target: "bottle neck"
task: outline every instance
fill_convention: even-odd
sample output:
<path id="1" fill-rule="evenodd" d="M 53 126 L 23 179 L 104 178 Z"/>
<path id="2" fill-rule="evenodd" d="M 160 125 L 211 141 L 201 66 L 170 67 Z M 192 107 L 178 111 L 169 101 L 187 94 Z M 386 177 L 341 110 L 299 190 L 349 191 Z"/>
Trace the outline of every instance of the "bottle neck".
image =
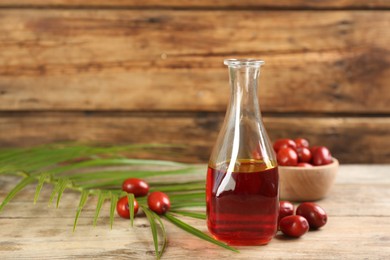
<path id="1" fill-rule="evenodd" d="M 229 73 L 231 89 L 231 98 L 228 111 L 236 114 L 236 119 L 252 118 L 259 119 L 261 118 L 257 93 L 259 74 L 260 76 L 260 67 L 248 66 L 242 66 L 238 67 L 229 67 Z"/>

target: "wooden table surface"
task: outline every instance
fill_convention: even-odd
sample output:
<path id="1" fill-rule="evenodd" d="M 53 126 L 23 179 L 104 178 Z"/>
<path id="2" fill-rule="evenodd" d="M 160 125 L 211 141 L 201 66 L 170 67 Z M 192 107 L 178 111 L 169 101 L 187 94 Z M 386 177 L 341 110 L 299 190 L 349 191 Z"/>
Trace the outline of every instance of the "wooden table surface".
<path id="1" fill-rule="evenodd" d="M 390 165 L 344 165 L 340 167 L 335 186 L 327 198 L 318 203 L 328 212 L 328 223 L 322 230 L 310 232 L 299 239 L 287 239 L 279 234 L 267 246 L 249 247 L 239 247 L 240 253 L 234 253 L 193 237 L 167 222 L 166 227 L 169 240 L 163 259 L 331 259 L 390 259 Z M 83 211 L 76 232 L 72 233 L 73 221 L 79 198 L 79 193 L 66 192 L 59 209 L 48 207 L 47 203 L 51 189 L 45 188 L 37 205 L 33 205 L 32 200 L 35 189 L 35 185 L 31 185 L 19 194 L 0 214 L 0 259 L 155 259 L 150 230 L 145 218 L 136 218 L 134 228 L 130 228 L 128 221 L 116 217 L 112 231 L 109 227 L 109 206 L 107 202 L 103 207 L 98 224 L 94 229 L 92 221 L 96 201 L 91 200 Z M 0 202 L 4 199 L 5 195 L 18 180 L 15 176 L 0 176 Z M 205 221 L 183 217 L 182 219 L 202 230 L 207 231 Z"/>

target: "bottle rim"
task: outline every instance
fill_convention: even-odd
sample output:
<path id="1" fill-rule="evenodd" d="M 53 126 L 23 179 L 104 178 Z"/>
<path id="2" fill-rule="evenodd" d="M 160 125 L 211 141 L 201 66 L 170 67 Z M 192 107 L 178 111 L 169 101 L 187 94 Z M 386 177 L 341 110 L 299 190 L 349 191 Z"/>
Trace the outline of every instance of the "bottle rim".
<path id="1" fill-rule="evenodd" d="M 224 60 L 224 64 L 230 67 L 251 66 L 249 67 L 259 67 L 265 64 L 264 60 L 256 59 L 248 58 L 250 59 L 226 59 Z"/>

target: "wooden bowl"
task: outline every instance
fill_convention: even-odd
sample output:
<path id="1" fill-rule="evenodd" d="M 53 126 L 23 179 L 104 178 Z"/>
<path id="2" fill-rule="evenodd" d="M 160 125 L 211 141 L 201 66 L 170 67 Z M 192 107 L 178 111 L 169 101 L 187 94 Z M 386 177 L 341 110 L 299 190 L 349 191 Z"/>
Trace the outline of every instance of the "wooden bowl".
<path id="1" fill-rule="evenodd" d="M 326 196 L 333 184 L 338 170 L 339 163 L 337 159 L 333 158 L 333 162 L 330 164 L 322 166 L 315 166 L 310 168 L 300 167 L 295 167 L 279 166 L 280 190 L 280 200 L 299 201 L 313 201 L 321 199 Z"/>

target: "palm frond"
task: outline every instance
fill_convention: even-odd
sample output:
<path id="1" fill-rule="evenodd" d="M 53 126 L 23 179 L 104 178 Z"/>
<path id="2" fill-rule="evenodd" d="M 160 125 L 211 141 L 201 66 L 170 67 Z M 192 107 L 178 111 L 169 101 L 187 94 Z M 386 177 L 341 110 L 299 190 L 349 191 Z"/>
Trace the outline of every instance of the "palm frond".
<path id="1" fill-rule="evenodd" d="M 114 215 L 116 207 L 116 206 L 118 199 L 118 194 L 117 194 L 113 192 L 111 192 L 110 195 L 111 195 L 110 198 L 111 202 L 110 211 L 110 228 L 112 229 L 114 219 Z"/>
<path id="2" fill-rule="evenodd" d="M 163 216 L 170 222 L 183 230 L 204 240 L 210 242 L 226 249 L 228 249 L 235 252 L 239 252 L 238 250 L 227 245 L 207 235 L 201 231 L 189 225 L 173 216 L 172 214 L 167 213 Z"/>
<path id="3" fill-rule="evenodd" d="M 48 205 L 49 207 L 52 203 L 56 195 L 58 195 L 59 192 L 61 188 L 62 184 L 65 181 L 63 180 L 65 179 L 61 178 L 56 181 L 53 189 L 49 199 Z"/>
<path id="4" fill-rule="evenodd" d="M 60 207 L 59 206 L 60 201 L 62 197 L 62 195 L 68 184 L 70 182 L 68 178 L 61 178 L 59 182 L 60 184 L 60 185 L 57 196 L 56 208 Z"/>
<path id="5" fill-rule="evenodd" d="M 155 220 L 157 220 L 159 222 L 162 234 L 163 239 L 163 243 L 160 251 L 159 254 L 158 258 L 161 258 L 166 248 L 168 241 L 168 239 L 166 233 L 165 227 L 159 215 L 158 216 L 155 212 L 151 211 L 152 214 Z"/>
<path id="6" fill-rule="evenodd" d="M 94 226 L 96 226 L 99 215 L 104 202 L 106 200 L 108 193 L 105 191 L 101 191 L 101 189 L 98 193 L 98 199 L 95 213 L 93 223 Z"/>
<path id="7" fill-rule="evenodd" d="M 176 210 L 171 210 L 172 213 L 178 214 L 184 216 L 186 216 L 199 219 L 205 220 L 206 218 L 206 214 L 197 212 L 186 211 Z"/>
<path id="8" fill-rule="evenodd" d="M 4 207 L 24 188 L 29 184 L 35 181 L 35 178 L 31 176 L 30 176 L 23 179 L 8 193 L 6 197 L 3 201 L 0 206 L 0 213 Z"/>
<path id="9" fill-rule="evenodd" d="M 73 233 L 75 230 L 77 225 L 78 219 L 80 215 L 82 210 L 84 207 L 89 195 L 89 192 L 86 190 L 82 190 L 82 192 L 80 198 L 79 205 L 77 209 L 75 218 L 73 228 Z"/>
<path id="10" fill-rule="evenodd" d="M 158 237 L 156 224 L 153 216 L 151 212 L 148 208 L 144 207 L 143 206 L 143 210 L 150 224 L 150 226 L 152 234 L 154 244 L 155 252 L 158 260 L 159 258 L 160 253 L 159 255 L 158 241 Z"/>
<path id="11" fill-rule="evenodd" d="M 134 201 L 135 199 L 134 194 L 130 193 L 127 194 L 128 202 L 130 217 L 130 223 L 131 227 L 133 227 L 134 217 Z"/>
<path id="12" fill-rule="evenodd" d="M 204 240 L 233 251 L 238 251 L 216 240 L 197 229 L 176 218 L 175 214 L 204 220 L 205 194 L 204 195 L 205 181 L 182 178 L 179 182 L 177 176 L 189 176 L 199 172 L 199 167 L 192 165 L 170 161 L 138 159 L 127 158 L 124 154 L 129 154 L 150 149 L 172 147 L 165 145 L 135 145 L 104 147 L 97 147 L 81 145 L 54 144 L 24 149 L 20 148 L 6 149 L 0 149 L 0 175 L 7 175 L 22 176 L 21 180 L 8 194 L 0 206 L 0 211 L 21 191 L 28 185 L 36 181 L 37 183 L 34 196 L 34 205 L 37 201 L 46 182 L 53 187 L 49 199 L 50 206 L 56 197 L 56 205 L 58 209 L 63 193 L 67 190 L 81 192 L 80 200 L 76 212 L 72 231 L 75 231 L 80 215 L 90 195 L 97 196 L 96 210 L 93 219 L 93 225 L 96 226 L 102 207 L 106 200 L 110 202 L 109 224 L 111 229 L 115 218 L 115 211 L 119 196 L 128 196 L 130 219 L 130 225 L 133 226 L 134 218 L 134 195 L 124 193 L 120 187 L 125 178 L 146 178 L 151 187 L 151 191 L 157 190 L 167 193 L 172 203 L 171 212 L 161 217 L 150 210 L 147 206 L 146 197 L 136 198 L 150 224 L 157 260 L 161 257 L 167 245 L 167 239 L 166 232 L 162 218 L 170 222 L 185 231 Z M 163 239 L 159 242 L 159 235 Z"/>
<path id="13" fill-rule="evenodd" d="M 37 185 L 35 194 L 34 195 L 34 203 L 35 205 L 38 200 L 39 196 L 45 182 L 50 176 L 50 174 L 46 173 L 42 173 L 39 177 L 38 181 L 38 185 Z"/>

